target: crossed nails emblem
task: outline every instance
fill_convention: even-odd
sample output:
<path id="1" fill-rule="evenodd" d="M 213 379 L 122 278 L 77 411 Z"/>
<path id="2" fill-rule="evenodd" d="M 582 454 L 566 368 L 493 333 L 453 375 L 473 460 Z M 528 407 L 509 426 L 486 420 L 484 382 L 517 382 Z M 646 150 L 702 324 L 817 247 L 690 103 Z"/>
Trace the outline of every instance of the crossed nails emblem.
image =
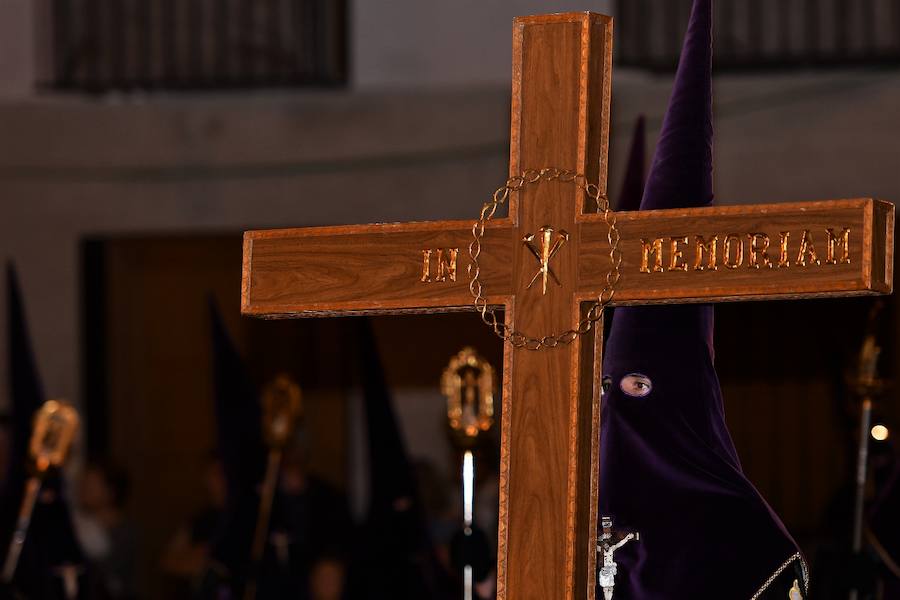
<path id="1" fill-rule="evenodd" d="M 549 226 L 542 226 L 537 234 L 528 234 L 522 240 L 541 265 L 526 288 L 530 289 L 538 279 L 542 278 L 543 295 L 547 294 L 548 279 L 552 278 L 558 285 L 562 285 L 558 278 L 550 267 L 550 261 L 569 238 L 569 234 L 564 230 L 559 230 L 554 241 L 554 229 Z M 539 247 L 534 243 L 537 236 Z"/>

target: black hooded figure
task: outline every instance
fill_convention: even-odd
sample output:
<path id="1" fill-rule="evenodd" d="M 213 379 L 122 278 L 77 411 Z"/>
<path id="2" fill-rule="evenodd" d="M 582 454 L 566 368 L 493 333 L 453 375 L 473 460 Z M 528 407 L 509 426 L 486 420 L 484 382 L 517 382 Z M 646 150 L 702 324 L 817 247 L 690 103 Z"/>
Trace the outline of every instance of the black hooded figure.
<path id="1" fill-rule="evenodd" d="M 259 487 L 263 479 L 266 458 L 260 425 L 261 415 L 257 392 L 231 339 L 215 304 L 210 300 L 210 315 L 213 362 L 213 388 L 217 434 L 217 454 L 222 463 L 226 485 L 226 499 L 223 517 L 211 540 L 210 567 L 201 588 L 201 598 L 229 600 L 241 598 L 249 577 L 254 577 L 249 561 L 259 502 Z"/>
<path id="2" fill-rule="evenodd" d="M 358 357 L 364 401 L 369 460 L 370 488 L 368 513 L 360 537 L 358 551 L 351 574 L 351 599 L 356 600 L 411 600 L 452 598 L 453 581 L 437 560 L 417 482 L 393 408 L 391 396 L 386 383 L 371 324 L 367 319 L 360 319 L 357 334 Z"/>
<path id="3" fill-rule="evenodd" d="M 261 500 L 261 489 L 267 462 L 267 448 L 263 439 L 260 397 L 214 303 L 210 302 L 213 351 L 214 392 L 218 441 L 217 453 L 222 463 L 226 481 L 226 498 L 224 516 L 211 541 L 210 566 L 201 587 L 200 598 L 222 600 L 243 598 L 248 585 L 254 583 L 256 600 L 304 600 L 309 597 L 311 582 L 317 572 L 330 568 L 342 569 L 351 525 L 345 497 L 325 482 L 303 472 L 303 485 L 286 486 L 282 476 L 274 498 L 262 559 L 257 565 L 252 562 L 251 551 Z M 285 456 L 282 461 L 282 471 L 291 458 Z"/>
<path id="4" fill-rule="evenodd" d="M 612 518 L 615 531 L 639 531 L 641 538 L 622 547 L 614 554 L 618 567 L 614 598 L 637 600 L 790 598 L 807 597 L 807 568 L 797 546 L 777 516 L 745 476 L 726 425 L 721 391 L 713 363 L 713 308 L 709 304 L 653 307 L 623 307 L 615 310 L 603 360 L 604 388 L 601 421 L 600 515 Z M 712 0 L 695 0 L 674 86 L 641 203 L 640 210 L 706 206 L 712 204 Z"/>
<path id="5" fill-rule="evenodd" d="M 89 592 L 82 551 L 76 538 L 61 476 L 57 470 L 52 470 L 45 475 L 11 586 L 3 590 L 7 596 L 33 599 L 64 599 L 97 597 Z M 28 450 L 34 415 L 46 399 L 36 365 L 28 333 L 17 275 L 11 264 L 7 266 L 8 349 L 12 426 L 7 473 L 3 482 L 0 530 L 0 553 L 5 560 L 30 472 Z M 70 583 L 74 583 L 75 597 L 66 593 L 66 578 L 72 578 Z"/>

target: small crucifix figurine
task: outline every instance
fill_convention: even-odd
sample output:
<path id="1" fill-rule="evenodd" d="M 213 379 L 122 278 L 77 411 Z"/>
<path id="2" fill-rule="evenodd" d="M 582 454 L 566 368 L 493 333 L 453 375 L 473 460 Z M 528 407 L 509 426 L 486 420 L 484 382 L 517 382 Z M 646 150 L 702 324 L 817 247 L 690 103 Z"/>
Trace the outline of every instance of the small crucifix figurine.
<path id="1" fill-rule="evenodd" d="M 612 518 L 603 516 L 601 519 L 602 531 L 597 544 L 597 551 L 599 555 L 600 567 L 598 571 L 598 584 L 603 591 L 604 600 L 612 600 L 617 572 L 617 565 L 614 559 L 614 553 L 620 548 L 632 540 L 639 541 L 641 535 L 636 532 L 629 533 L 616 540 L 617 534 L 613 533 L 612 526 Z"/>

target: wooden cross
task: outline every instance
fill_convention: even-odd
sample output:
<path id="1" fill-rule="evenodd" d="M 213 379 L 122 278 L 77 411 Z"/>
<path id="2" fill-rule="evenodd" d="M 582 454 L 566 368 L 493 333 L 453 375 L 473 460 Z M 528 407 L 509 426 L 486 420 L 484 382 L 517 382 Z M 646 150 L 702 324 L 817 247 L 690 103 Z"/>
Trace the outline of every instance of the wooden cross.
<path id="1" fill-rule="evenodd" d="M 892 289 L 893 205 L 870 199 L 789 204 L 646 211 L 617 214 L 622 260 L 614 305 L 775 299 L 889 293 Z M 550 600 L 594 598 L 601 337 L 590 332 L 569 344 L 533 352 L 504 344 L 498 568 L 499 599 Z M 244 242 L 242 313 L 269 318 L 472 310 L 467 269 L 471 261 L 468 250 L 480 204 L 473 203 L 473 220 L 331 227 L 246 232 Z M 547 167 L 575 170 L 606 189 L 611 69 L 612 20 L 589 12 L 519 18 L 514 21 L 510 175 Z M 540 336 L 573 328 L 603 288 L 611 266 L 607 224 L 585 201 L 584 191 L 563 182 L 540 182 L 510 196 L 508 217 L 491 220 L 484 231 L 480 275 L 489 304 L 504 308 L 506 322 L 531 335 Z"/>

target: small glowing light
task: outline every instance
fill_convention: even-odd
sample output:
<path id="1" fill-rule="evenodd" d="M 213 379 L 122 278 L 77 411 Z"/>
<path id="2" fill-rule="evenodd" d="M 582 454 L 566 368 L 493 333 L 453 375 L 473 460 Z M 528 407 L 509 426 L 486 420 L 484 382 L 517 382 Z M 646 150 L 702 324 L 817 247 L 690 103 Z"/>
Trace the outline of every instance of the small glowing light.
<path id="1" fill-rule="evenodd" d="M 871 436 L 877 441 L 885 441 L 889 436 L 889 431 L 887 427 L 881 424 L 877 424 L 871 428 Z"/>
<path id="2" fill-rule="evenodd" d="M 472 451 L 466 451 L 464 455 L 463 468 L 463 488 L 464 522 L 466 528 L 471 528 L 473 521 L 474 483 L 474 457 Z"/>

